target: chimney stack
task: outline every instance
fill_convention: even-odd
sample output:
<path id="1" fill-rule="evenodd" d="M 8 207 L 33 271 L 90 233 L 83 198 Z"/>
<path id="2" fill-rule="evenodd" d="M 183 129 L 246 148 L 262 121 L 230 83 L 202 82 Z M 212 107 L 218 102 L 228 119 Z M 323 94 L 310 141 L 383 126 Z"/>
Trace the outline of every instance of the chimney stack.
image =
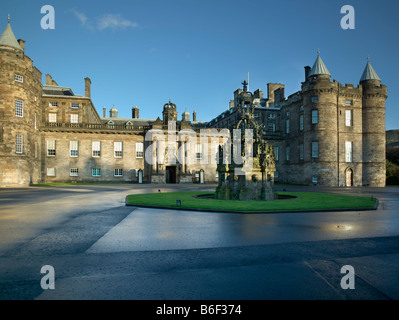
<path id="1" fill-rule="evenodd" d="M 136 106 L 135 105 L 132 109 L 132 118 L 135 119 L 139 119 L 139 108 Z"/>
<path id="2" fill-rule="evenodd" d="M 90 78 L 86 77 L 85 80 L 85 97 L 86 97 L 90 98 L 91 96 L 91 82 Z"/>
<path id="3" fill-rule="evenodd" d="M 25 50 L 25 40 L 19 39 L 17 40 L 19 44 L 23 51 Z"/>
<path id="4" fill-rule="evenodd" d="M 53 83 L 52 78 L 50 74 L 46 74 L 46 85 L 53 85 Z"/>
<path id="5" fill-rule="evenodd" d="M 305 83 L 307 80 L 308 76 L 311 69 L 311 68 L 312 67 L 308 66 L 303 67 L 305 68 Z"/>
<path id="6" fill-rule="evenodd" d="M 104 105 L 103 110 L 103 116 L 105 119 L 106 115 L 106 108 Z"/>
<path id="7" fill-rule="evenodd" d="M 193 114 L 193 122 L 197 121 L 196 118 L 196 112 L 194 109 Z"/>

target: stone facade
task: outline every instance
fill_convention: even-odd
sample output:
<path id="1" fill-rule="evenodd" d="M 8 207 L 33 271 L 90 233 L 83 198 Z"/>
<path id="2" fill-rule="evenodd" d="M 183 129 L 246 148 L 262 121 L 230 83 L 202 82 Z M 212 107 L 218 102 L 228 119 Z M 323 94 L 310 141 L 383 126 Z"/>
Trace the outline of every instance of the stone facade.
<path id="1" fill-rule="evenodd" d="M 139 119 L 139 107 L 132 107 L 132 118 L 120 118 L 115 107 L 110 110 L 110 116 L 106 118 L 106 107 L 101 118 L 91 99 L 91 78 L 84 78 L 85 95 L 75 95 L 70 87 L 59 86 L 48 73 L 42 85 L 42 74 L 25 53 L 25 40 L 16 41 L 9 24 L 0 38 L 0 187 L 23 186 L 44 182 L 102 181 L 144 183 L 177 183 L 194 182 L 201 183 L 218 182 L 220 177 L 217 171 L 216 147 L 223 144 L 226 130 L 236 128 L 239 123 L 238 104 L 243 91 L 236 90 L 227 110 L 208 123 L 197 121 L 196 111 L 191 122 L 189 112 L 183 112 L 182 121 L 178 120 L 177 106 L 170 101 L 163 106 L 162 119 Z M 313 68 L 305 67 L 305 78 L 301 90 L 285 98 L 285 84 L 268 83 L 266 98 L 260 89 L 255 90 L 251 102 L 254 112 L 254 119 L 263 130 L 263 137 L 274 149 L 276 160 L 275 181 L 286 183 L 315 184 L 330 186 L 385 186 L 385 101 L 387 97 L 387 90 L 368 64 L 361 82 L 356 88 L 349 84 L 344 85 L 330 80 L 330 76 L 319 56 Z M 160 144 L 163 136 L 169 138 L 163 148 Z M 158 138 L 154 140 L 150 135 L 158 131 Z"/>

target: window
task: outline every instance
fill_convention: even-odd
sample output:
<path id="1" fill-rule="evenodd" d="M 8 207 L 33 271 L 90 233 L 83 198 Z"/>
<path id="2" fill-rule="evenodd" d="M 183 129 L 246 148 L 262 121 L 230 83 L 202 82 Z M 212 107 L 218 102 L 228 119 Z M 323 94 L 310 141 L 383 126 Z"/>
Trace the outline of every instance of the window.
<path id="1" fill-rule="evenodd" d="M 79 103 L 71 103 L 71 108 L 79 108 Z"/>
<path id="2" fill-rule="evenodd" d="M 78 173 L 78 168 L 70 168 L 70 176 L 72 177 L 80 175 Z"/>
<path id="3" fill-rule="evenodd" d="M 101 176 L 101 169 L 99 168 L 93 168 L 92 171 L 92 176 Z"/>
<path id="4" fill-rule="evenodd" d="M 290 131 L 290 119 L 286 119 L 286 133 L 288 134 Z"/>
<path id="5" fill-rule="evenodd" d="M 54 123 L 57 122 L 57 114 L 55 113 L 49 113 L 49 121 L 50 123 Z"/>
<path id="6" fill-rule="evenodd" d="M 312 124 L 317 124 L 318 122 L 318 110 L 312 110 Z"/>
<path id="7" fill-rule="evenodd" d="M 286 117 L 289 117 L 290 116 L 290 112 L 288 110 L 286 113 Z"/>
<path id="8" fill-rule="evenodd" d="M 100 157 L 101 155 L 101 142 L 97 141 L 93 141 L 92 144 L 92 157 Z"/>
<path id="9" fill-rule="evenodd" d="M 277 162 L 279 159 L 279 148 L 278 146 L 274 146 L 273 149 L 274 149 L 275 159 Z"/>
<path id="10" fill-rule="evenodd" d="M 345 125 L 347 126 L 351 126 L 353 125 L 352 118 L 353 111 L 351 110 L 345 110 Z"/>
<path id="11" fill-rule="evenodd" d="M 353 101 L 351 100 L 346 100 L 345 103 L 346 106 L 352 106 L 353 105 Z"/>
<path id="12" fill-rule="evenodd" d="M 259 113 L 254 113 L 254 118 L 259 118 Z"/>
<path id="13" fill-rule="evenodd" d="M 196 159 L 202 159 L 203 147 L 203 145 L 201 144 L 197 144 L 196 147 Z"/>
<path id="14" fill-rule="evenodd" d="M 303 106 L 302 104 L 299 108 L 299 111 L 303 111 L 304 109 L 303 110 Z"/>
<path id="15" fill-rule="evenodd" d="M 312 142 L 312 158 L 318 158 L 319 156 L 319 143 L 317 141 L 315 142 L 316 141 Z"/>
<path id="16" fill-rule="evenodd" d="M 55 156 L 56 154 L 56 144 L 55 140 L 47 140 L 47 156 Z"/>
<path id="17" fill-rule="evenodd" d="M 70 117 L 70 122 L 73 123 L 79 123 L 79 115 L 77 114 L 71 114 Z"/>
<path id="18" fill-rule="evenodd" d="M 58 102 L 54 101 L 50 101 L 49 103 L 49 107 L 58 107 Z"/>
<path id="19" fill-rule="evenodd" d="M 311 102 L 318 102 L 318 96 L 314 96 L 312 97 L 311 98 Z"/>
<path id="20" fill-rule="evenodd" d="M 352 153 L 353 144 L 352 142 L 346 141 L 345 144 L 345 161 L 348 162 L 352 162 L 353 160 L 353 151 Z"/>
<path id="21" fill-rule="evenodd" d="M 274 113 L 270 113 L 269 115 L 268 113 L 268 119 L 275 119 L 275 114 Z"/>
<path id="22" fill-rule="evenodd" d="M 136 143 L 136 158 L 143 158 L 144 156 L 143 147 L 143 143 L 139 142 L 141 143 Z"/>
<path id="23" fill-rule="evenodd" d="M 114 175 L 115 177 L 119 177 L 123 176 L 123 169 L 115 169 L 114 171 Z M 136 171 L 137 173 L 137 170 Z"/>
<path id="24" fill-rule="evenodd" d="M 274 174 L 274 178 L 278 178 L 278 171 L 275 171 Z"/>
<path id="25" fill-rule="evenodd" d="M 318 183 L 318 179 L 317 175 L 313 175 L 312 178 L 312 182 L 313 184 L 317 184 Z"/>
<path id="26" fill-rule="evenodd" d="M 24 102 L 21 100 L 15 100 L 15 115 L 18 117 L 23 117 Z"/>
<path id="27" fill-rule="evenodd" d="M 55 168 L 47 168 L 47 176 L 55 176 Z"/>
<path id="28" fill-rule="evenodd" d="M 286 161 L 290 161 L 290 147 L 288 147 L 290 146 L 286 147 Z"/>
<path id="29" fill-rule="evenodd" d="M 299 130 L 302 131 L 303 131 L 303 123 L 304 125 L 303 121 L 304 117 L 302 113 L 300 116 L 299 114 Z"/>
<path id="30" fill-rule="evenodd" d="M 23 76 L 21 75 L 15 74 L 14 79 L 17 83 L 18 82 L 23 83 Z"/>
<path id="31" fill-rule="evenodd" d="M 23 153 L 23 136 L 21 135 L 16 135 L 16 153 Z"/>
<path id="32" fill-rule="evenodd" d="M 122 142 L 114 142 L 114 157 L 117 158 L 122 158 L 123 154 L 122 146 Z"/>
<path id="33" fill-rule="evenodd" d="M 275 123 L 269 123 L 268 126 L 268 131 L 270 131 L 274 132 L 276 130 L 276 126 Z"/>
<path id="34" fill-rule="evenodd" d="M 34 116 L 34 128 L 37 129 L 37 114 L 35 111 Z"/>
<path id="35" fill-rule="evenodd" d="M 302 160 L 304 159 L 304 146 L 305 145 L 301 144 L 299 146 L 299 159 Z"/>
<path id="36" fill-rule="evenodd" d="M 78 148 L 78 141 L 70 141 L 70 157 L 78 157 L 79 153 Z"/>

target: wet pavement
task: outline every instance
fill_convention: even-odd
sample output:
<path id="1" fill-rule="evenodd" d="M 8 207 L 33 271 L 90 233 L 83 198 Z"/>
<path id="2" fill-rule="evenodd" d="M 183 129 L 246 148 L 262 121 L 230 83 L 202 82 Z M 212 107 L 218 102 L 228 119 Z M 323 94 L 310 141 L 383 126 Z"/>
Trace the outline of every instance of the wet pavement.
<path id="1" fill-rule="evenodd" d="M 399 277 L 396 272 L 399 266 L 399 188 L 329 188 L 278 186 L 277 190 L 330 192 L 378 197 L 379 209 L 370 211 L 360 211 L 260 214 L 237 214 L 125 207 L 124 202 L 126 194 L 163 191 L 194 190 L 214 190 L 214 185 L 91 185 L 0 189 L 0 299 L 245 299 L 399 299 Z M 340 288 L 340 268 L 346 264 L 354 265 L 357 289 L 349 291 Z M 40 268 L 44 265 L 53 265 L 56 273 L 56 290 L 43 290 L 40 286 Z"/>

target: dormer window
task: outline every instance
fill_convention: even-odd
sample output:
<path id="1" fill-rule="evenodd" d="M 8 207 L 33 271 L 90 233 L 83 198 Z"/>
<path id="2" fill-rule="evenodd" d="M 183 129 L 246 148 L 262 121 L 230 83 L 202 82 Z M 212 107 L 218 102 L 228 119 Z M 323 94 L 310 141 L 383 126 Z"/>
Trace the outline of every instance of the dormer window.
<path id="1" fill-rule="evenodd" d="M 15 82 L 18 82 L 23 83 L 23 76 L 21 75 L 15 74 L 14 78 Z"/>

